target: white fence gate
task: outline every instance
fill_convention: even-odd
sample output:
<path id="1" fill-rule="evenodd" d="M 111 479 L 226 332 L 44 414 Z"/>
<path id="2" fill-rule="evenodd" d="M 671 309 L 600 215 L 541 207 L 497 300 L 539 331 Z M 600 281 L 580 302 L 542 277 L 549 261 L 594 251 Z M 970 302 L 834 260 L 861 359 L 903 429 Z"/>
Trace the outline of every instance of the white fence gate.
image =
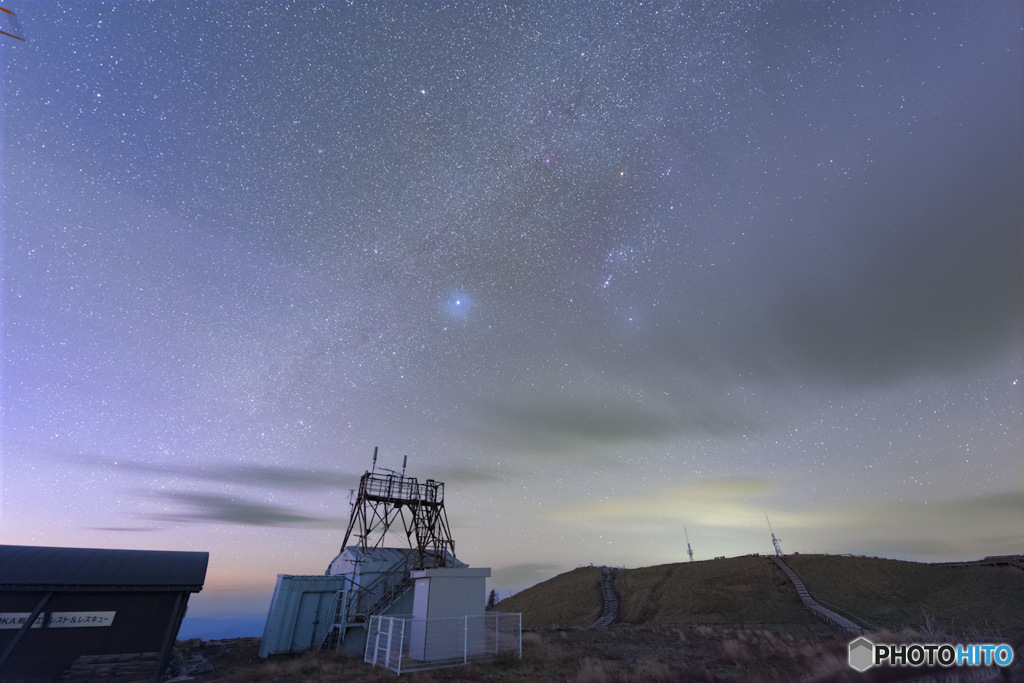
<path id="1" fill-rule="evenodd" d="M 521 635 L 521 614 L 488 612 L 481 615 L 449 618 L 417 619 L 407 615 L 397 616 L 374 615 L 370 619 L 364 657 L 366 663 L 387 668 L 397 673 L 459 666 L 474 662 L 491 660 L 507 652 L 521 659 L 522 654 Z"/>

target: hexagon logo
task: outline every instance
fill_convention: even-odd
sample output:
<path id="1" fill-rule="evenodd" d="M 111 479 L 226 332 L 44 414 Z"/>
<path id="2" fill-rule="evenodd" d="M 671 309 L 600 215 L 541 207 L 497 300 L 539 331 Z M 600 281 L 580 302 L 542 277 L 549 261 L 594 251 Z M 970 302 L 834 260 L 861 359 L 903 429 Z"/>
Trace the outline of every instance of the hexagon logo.
<path id="1" fill-rule="evenodd" d="M 859 672 L 863 672 L 873 666 L 873 656 L 874 644 L 862 636 L 853 641 L 849 645 L 849 649 L 848 660 L 851 667 Z"/>

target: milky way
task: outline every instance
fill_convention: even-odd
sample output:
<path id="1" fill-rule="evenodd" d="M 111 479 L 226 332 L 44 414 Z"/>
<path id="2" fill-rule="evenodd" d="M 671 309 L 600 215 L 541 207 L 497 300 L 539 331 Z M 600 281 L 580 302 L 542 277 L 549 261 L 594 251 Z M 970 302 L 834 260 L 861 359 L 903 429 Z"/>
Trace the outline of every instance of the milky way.
<path id="1" fill-rule="evenodd" d="M 14 2 L 27 42 L 3 42 L 3 219 L 2 540 L 8 543 L 210 550 L 209 601 L 240 586 L 265 604 L 276 573 L 321 573 L 338 548 L 348 513 L 348 495 L 378 445 L 386 467 L 410 455 L 409 474 L 445 481 L 457 552 L 473 566 L 492 566 L 498 590 L 524 586 L 579 564 L 645 565 L 683 560 L 685 522 L 697 557 L 772 551 L 765 512 L 789 551 L 863 553 L 932 561 L 1022 551 L 1021 246 L 1021 11 L 1015 2 L 559 3 Z"/>

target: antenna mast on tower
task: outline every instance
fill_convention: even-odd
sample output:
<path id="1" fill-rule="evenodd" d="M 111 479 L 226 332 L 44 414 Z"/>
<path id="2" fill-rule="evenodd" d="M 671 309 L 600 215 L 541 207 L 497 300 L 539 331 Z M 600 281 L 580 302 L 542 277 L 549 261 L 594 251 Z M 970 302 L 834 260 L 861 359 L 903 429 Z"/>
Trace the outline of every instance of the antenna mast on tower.
<path id="1" fill-rule="evenodd" d="M 0 6 L 0 34 L 5 35 L 23 41 L 25 40 L 20 24 L 17 17 L 14 12 Z"/>
<path id="2" fill-rule="evenodd" d="M 414 477 L 406 476 L 407 456 L 403 460 L 402 474 L 386 468 L 377 471 L 377 449 L 375 446 L 372 469 L 362 475 L 340 552 L 344 552 L 351 538 L 365 557 L 371 548 L 384 548 L 388 534 L 404 534 L 409 547 L 416 550 L 414 569 L 446 567 L 455 561 L 454 547 L 444 505 L 444 484 L 431 479 L 421 483 Z"/>
<path id="3" fill-rule="evenodd" d="M 783 553 L 781 547 L 781 539 L 777 538 L 774 533 L 771 527 L 767 514 L 766 515 L 766 520 L 768 523 L 771 534 L 772 541 L 775 551 L 776 556 L 783 557 Z"/>
<path id="4" fill-rule="evenodd" d="M 693 554 L 691 546 L 688 537 L 688 533 L 684 524 L 684 534 L 686 538 L 687 544 L 687 552 L 689 557 L 689 561 L 692 562 L 693 560 Z"/>

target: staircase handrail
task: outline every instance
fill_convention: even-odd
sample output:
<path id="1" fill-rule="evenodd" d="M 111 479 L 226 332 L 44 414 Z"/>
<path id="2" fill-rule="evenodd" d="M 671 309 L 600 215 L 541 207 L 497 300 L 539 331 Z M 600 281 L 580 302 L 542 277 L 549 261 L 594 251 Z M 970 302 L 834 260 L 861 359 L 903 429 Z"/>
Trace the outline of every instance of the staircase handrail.
<path id="1" fill-rule="evenodd" d="M 411 570 L 416 558 L 414 553 L 407 553 L 388 566 L 381 575 L 365 586 L 359 584 L 348 575 L 341 575 L 351 584 L 348 590 L 350 597 L 344 604 L 344 614 L 342 614 L 342 599 L 347 590 L 337 591 L 327 612 L 334 617 L 321 644 L 321 648 L 333 641 L 338 645 L 344 640 L 345 630 L 361 616 L 366 617 L 375 612 L 389 607 L 404 591 L 411 583 Z M 364 609 L 360 606 L 381 588 L 381 597 Z"/>
<path id="2" fill-rule="evenodd" d="M 382 603 L 389 600 L 395 592 L 404 587 L 408 582 L 410 573 L 417 557 L 410 551 L 387 567 L 385 571 L 371 583 L 357 593 L 356 600 L 349 600 L 345 623 L 351 623 L 357 616 L 368 616 L 380 607 Z M 377 593 L 380 588 L 381 597 L 364 607 L 364 602 Z M 395 581 L 396 575 L 401 577 Z"/>

